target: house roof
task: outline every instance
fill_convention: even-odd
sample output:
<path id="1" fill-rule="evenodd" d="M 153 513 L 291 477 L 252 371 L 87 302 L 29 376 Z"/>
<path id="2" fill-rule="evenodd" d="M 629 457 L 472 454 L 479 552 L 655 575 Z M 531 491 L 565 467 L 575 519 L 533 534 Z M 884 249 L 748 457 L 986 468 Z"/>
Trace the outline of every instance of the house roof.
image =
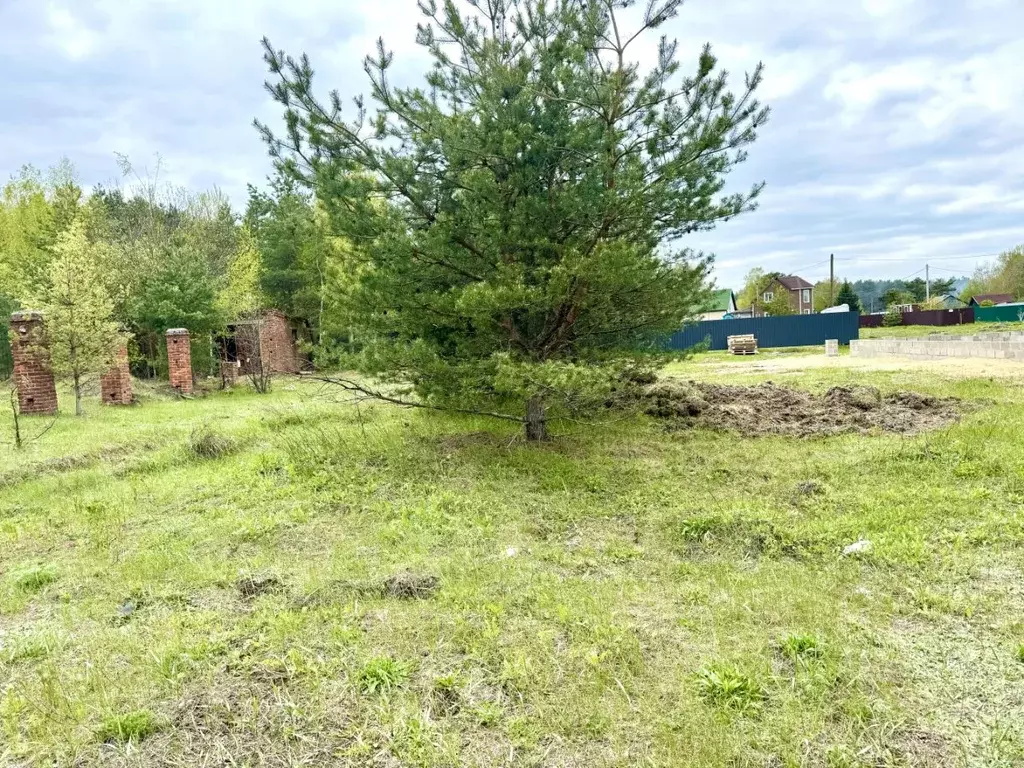
<path id="1" fill-rule="evenodd" d="M 733 292 L 729 289 L 720 289 L 713 292 L 705 311 L 722 311 L 729 312 L 734 306 L 734 301 Z"/>
<path id="2" fill-rule="evenodd" d="M 981 294 L 971 297 L 971 303 L 980 305 L 983 301 L 991 301 L 994 305 L 1011 303 L 1015 301 L 1015 297 L 1011 294 L 1006 294 L 994 293 L 992 294 Z"/>
<path id="3" fill-rule="evenodd" d="M 791 291 L 795 291 L 803 289 L 813 289 L 814 285 L 801 277 L 797 276 L 789 275 L 787 276 L 779 276 L 777 279 L 784 287 Z"/>

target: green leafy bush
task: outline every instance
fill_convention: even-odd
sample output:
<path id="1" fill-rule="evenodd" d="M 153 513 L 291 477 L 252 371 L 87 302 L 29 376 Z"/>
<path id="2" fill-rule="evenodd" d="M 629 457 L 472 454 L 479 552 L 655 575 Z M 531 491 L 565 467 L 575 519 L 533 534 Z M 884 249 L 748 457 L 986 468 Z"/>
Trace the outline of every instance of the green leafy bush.
<path id="1" fill-rule="evenodd" d="M 883 319 L 882 325 L 885 327 L 895 327 L 903 324 L 903 317 L 902 312 L 891 307 L 886 313 Z"/>

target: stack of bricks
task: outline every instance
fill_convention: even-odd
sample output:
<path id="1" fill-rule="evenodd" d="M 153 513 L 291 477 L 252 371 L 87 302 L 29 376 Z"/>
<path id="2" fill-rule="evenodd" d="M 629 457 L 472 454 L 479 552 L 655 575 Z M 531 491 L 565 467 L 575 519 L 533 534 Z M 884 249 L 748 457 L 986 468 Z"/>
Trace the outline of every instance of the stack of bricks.
<path id="1" fill-rule="evenodd" d="M 232 387 L 236 383 L 239 376 L 240 366 L 237 361 L 220 360 L 220 371 L 222 384 L 225 389 Z"/>
<path id="2" fill-rule="evenodd" d="M 191 394 L 193 390 L 193 381 L 190 348 L 190 337 L 187 329 L 180 328 L 176 329 L 169 329 L 166 333 L 169 378 L 171 386 L 181 394 Z"/>
<path id="3" fill-rule="evenodd" d="M 58 406 L 49 350 L 46 341 L 42 314 L 35 311 L 22 311 L 11 314 L 10 323 L 12 334 L 12 349 L 14 364 L 14 379 L 18 394 L 19 410 L 22 414 L 56 414 Z"/>
<path id="4" fill-rule="evenodd" d="M 119 348 L 115 363 L 111 369 L 101 377 L 101 392 L 102 402 L 107 405 L 128 405 L 132 403 L 133 396 L 127 349 L 124 345 Z"/>
<path id="5" fill-rule="evenodd" d="M 299 369 L 297 352 L 291 329 L 286 316 L 278 310 L 269 310 L 263 315 L 259 327 L 260 357 L 264 366 L 274 373 L 296 373 Z"/>

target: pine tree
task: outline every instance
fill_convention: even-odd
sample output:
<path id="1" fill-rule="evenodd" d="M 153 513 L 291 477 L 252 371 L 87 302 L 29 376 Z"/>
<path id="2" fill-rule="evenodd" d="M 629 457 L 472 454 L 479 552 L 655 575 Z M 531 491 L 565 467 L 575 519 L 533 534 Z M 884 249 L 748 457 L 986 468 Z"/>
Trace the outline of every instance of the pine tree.
<path id="1" fill-rule="evenodd" d="M 837 295 L 837 302 L 839 305 L 848 304 L 851 312 L 859 312 L 863 309 L 858 295 L 854 290 L 850 282 L 844 280 Z"/>
<path id="2" fill-rule="evenodd" d="M 265 43 L 270 93 L 285 107 L 285 135 L 257 123 L 281 171 L 314 191 L 331 215 L 335 233 L 347 237 L 365 263 L 352 296 L 356 337 L 365 344 L 353 365 L 383 382 L 411 386 L 424 406 L 480 411 L 525 424 L 528 439 L 544 439 L 549 408 L 588 414 L 628 371 L 650 363 L 649 353 L 705 303 L 709 259 L 677 246 L 679 239 L 750 210 L 763 186 L 723 196 L 726 175 L 739 163 L 769 113 L 753 96 L 763 76 L 760 64 L 734 94 L 708 45 L 696 57 L 696 73 L 680 78 L 675 42 L 662 38 L 653 68 L 644 74 L 630 59 L 633 45 L 677 14 L 683 0 L 651 0 L 638 30 L 625 30 L 620 12 L 631 0 L 469 0 L 476 17 L 462 16 L 455 3 L 423 0 L 418 39 L 435 61 L 424 88 L 394 88 L 388 77 L 393 58 L 382 42 L 365 64 L 378 113 L 372 116 L 359 98 L 353 120 L 345 121 L 337 91 L 324 102 L 314 95 L 312 66 L 305 56 L 295 60 Z M 369 390 L 373 395 L 399 399 L 386 391 Z"/>
<path id="3" fill-rule="evenodd" d="M 113 363 L 117 350 L 123 342 L 118 325 L 113 318 L 114 305 L 104 286 L 103 277 L 97 266 L 101 262 L 100 245 L 88 242 L 83 222 L 76 218 L 66 231 L 58 235 L 48 269 L 46 286 L 36 302 L 43 312 L 54 374 L 70 378 L 75 396 L 75 415 L 82 415 L 82 391 L 89 379 L 107 370 Z"/>

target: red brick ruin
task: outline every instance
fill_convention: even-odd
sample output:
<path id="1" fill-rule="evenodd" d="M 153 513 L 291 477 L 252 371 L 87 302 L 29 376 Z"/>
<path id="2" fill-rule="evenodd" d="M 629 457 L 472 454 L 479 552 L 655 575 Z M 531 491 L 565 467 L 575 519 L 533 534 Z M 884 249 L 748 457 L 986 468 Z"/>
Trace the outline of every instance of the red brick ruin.
<path id="1" fill-rule="evenodd" d="M 18 394 L 19 409 L 22 414 L 56 414 L 58 406 L 49 350 L 47 346 L 42 314 L 35 311 L 20 311 L 11 315 L 10 322 L 12 333 L 12 349 L 14 365 L 14 379 Z"/>
<path id="2" fill-rule="evenodd" d="M 193 390 L 193 381 L 190 350 L 190 337 L 187 329 L 181 328 L 177 329 L 169 329 L 166 333 L 169 378 L 171 386 L 181 394 L 191 394 Z"/>
<path id="3" fill-rule="evenodd" d="M 277 310 L 269 310 L 264 315 L 260 330 L 261 357 L 273 373 L 297 373 L 299 369 L 297 352 L 290 325 L 285 315 Z"/>
<path id="4" fill-rule="evenodd" d="M 115 364 L 110 370 L 101 377 L 101 396 L 103 404 L 112 405 L 128 405 L 132 403 L 133 396 L 127 349 L 123 344 L 119 349 Z"/>
<path id="5" fill-rule="evenodd" d="M 220 360 L 220 370 L 222 387 L 226 389 L 235 385 L 239 376 L 240 370 L 238 362 L 236 361 Z"/>
<path id="6" fill-rule="evenodd" d="M 229 335 L 221 339 L 222 379 L 227 387 L 233 382 L 225 372 L 225 366 L 237 366 L 235 377 L 261 370 L 266 373 L 297 373 L 300 369 L 300 358 L 291 324 L 283 313 L 277 310 L 268 310 L 251 319 L 239 320 L 228 327 Z"/>

